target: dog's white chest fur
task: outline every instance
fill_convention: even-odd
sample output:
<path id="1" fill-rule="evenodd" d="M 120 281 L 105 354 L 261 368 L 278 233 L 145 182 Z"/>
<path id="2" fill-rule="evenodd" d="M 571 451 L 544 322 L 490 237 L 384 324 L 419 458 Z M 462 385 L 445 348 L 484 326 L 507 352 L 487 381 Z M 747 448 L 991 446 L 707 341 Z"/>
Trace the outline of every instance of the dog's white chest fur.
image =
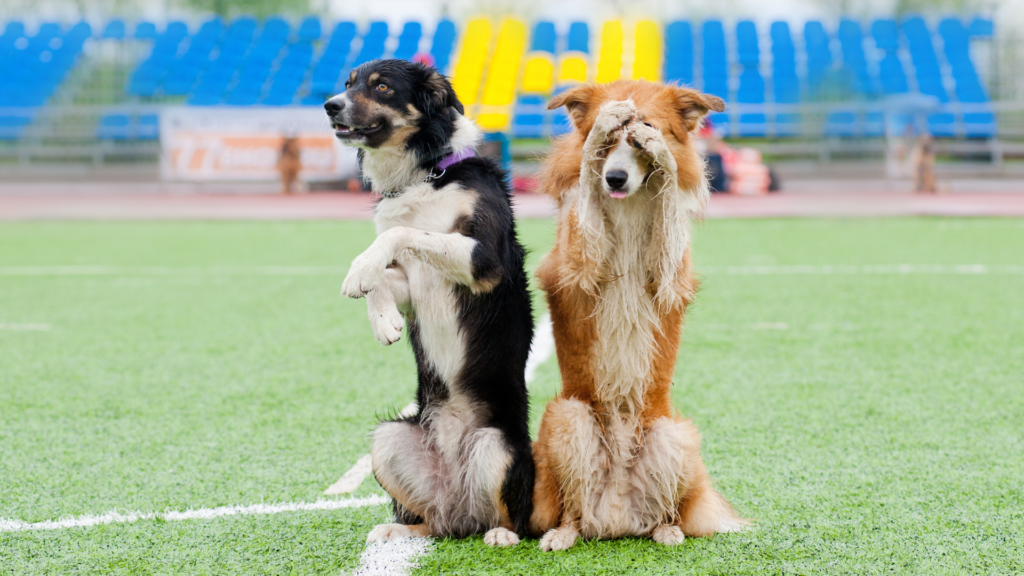
<path id="1" fill-rule="evenodd" d="M 657 213 L 649 197 L 635 197 L 623 200 L 610 200 L 605 213 L 604 241 L 610 249 L 605 253 L 602 268 L 615 279 L 601 284 L 593 316 L 599 337 L 592 350 L 596 398 L 604 407 L 604 415 L 594 431 L 600 438 L 589 455 L 591 470 L 582 490 L 567 504 L 579 512 L 581 534 L 587 537 L 614 537 L 632 534 L 644 534 L 674 515 L 677 504 L 678 472 L 686 436 L 666 420 L 650 430 L 640 431 L 635 428 L 653 365 L 652 353 L 661 320 L 654 298 L 647 288 L 651 275 L 651 268 L 659 259 L 652 253 L 653 221 Z"/>
<path id="2" fill-rule="evenodd" d="M 427 359 L 444 382 L 451 385 L 463 367 L 466 345 L 458 326 L 458 309 L 451 283 L 435 268 L 407 255 L 400 254 L 397 259 L 399 265 L 405 272 L 409 283 L 410 308 L 403 311 L 408 319 L 415 319 L 419 330 L 422 349 Z M 458 219 L 473 214 L 474 196 L 459 186 L 453 184 L 437 190 L 426 182 L 409 187 L 402 195 L 395 198 L 385 198 L 378 204 L 375 220 L 378 236 L 392 227 L 402 226 L 439 234 L 450 232 Z"/>

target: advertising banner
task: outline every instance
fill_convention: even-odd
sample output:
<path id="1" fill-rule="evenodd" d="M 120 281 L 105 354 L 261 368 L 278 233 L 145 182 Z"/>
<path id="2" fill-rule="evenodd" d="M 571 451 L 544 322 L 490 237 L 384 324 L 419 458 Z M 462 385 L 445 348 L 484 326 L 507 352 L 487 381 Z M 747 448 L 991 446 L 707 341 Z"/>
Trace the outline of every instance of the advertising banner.
<path id="1" fill-rule="evenodd" d="M 318 107 L 283 107 L 265 108 L 243 107 L 167 107 L 160 114 L 161 170 L 164 180 L 192 181 L 278 180 L 277 163 L 284 137 L 297 138 L 301 151 L 302 170 L 300 178 L 304 180 L 332 180 L 352 177 L 359 174 L 355 150 L 340 145 L 335 138 L 324 111 Z"/>

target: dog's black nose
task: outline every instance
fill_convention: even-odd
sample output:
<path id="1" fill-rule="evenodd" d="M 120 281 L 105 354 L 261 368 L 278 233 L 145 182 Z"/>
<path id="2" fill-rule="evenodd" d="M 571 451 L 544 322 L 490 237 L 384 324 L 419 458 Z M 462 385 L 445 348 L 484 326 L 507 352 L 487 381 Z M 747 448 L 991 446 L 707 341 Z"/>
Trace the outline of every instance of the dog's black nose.
<path id="1" fill-rule="evenodd" d="M 610 189 L 615 190 L 621 190 L 626 185 L 628 178 L 628 174 L 623 170 L 610 170 L 605 177 L 607 183 Z"/>
<path id="2" fill-rule="evenodd" d="M 325 110 L 329 116 L 335 116 L 343 110 L 344 106 L 344 102 L 337 100 L 332 99 L 327 101 L 324 105 Z"/>

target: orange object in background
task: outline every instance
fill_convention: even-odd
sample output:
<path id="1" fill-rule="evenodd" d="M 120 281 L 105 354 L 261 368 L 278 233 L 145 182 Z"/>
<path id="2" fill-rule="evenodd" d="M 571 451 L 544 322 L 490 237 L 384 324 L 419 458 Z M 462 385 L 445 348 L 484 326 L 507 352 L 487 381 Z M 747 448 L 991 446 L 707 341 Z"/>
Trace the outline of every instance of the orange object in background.
<path id="1" fill-rule="evenodd" d="M 771 178 L 769 168 L 763 164 L 761 152 L 753 148 L 742 148 L 735 150 L 722 146 L 728 150 L 721 151 L 726 172 L 729 176 L 729 192 L 733 194 L 755 195 L 768 193 L 771 182 Z"/>

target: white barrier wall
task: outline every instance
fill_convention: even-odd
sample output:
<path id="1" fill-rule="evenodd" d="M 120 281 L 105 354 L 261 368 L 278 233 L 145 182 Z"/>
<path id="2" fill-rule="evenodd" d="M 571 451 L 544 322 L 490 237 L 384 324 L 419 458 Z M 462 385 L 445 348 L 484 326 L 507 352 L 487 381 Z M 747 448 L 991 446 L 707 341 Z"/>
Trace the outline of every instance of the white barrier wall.
<path id="1" fill-rule="evenodd" d="M 355 151 L 338 143 L 322 109 L 315 107 L 254 108 L 250 107 L 189 107 L 168 108 L 162 110 L 160 116 L 161 172 L 163 179 L 176 181 L 275 180 L 279 178 L 276 166 L 283 138 L 289 136 L 297 137 L 302 151 L 302 180 L 320 180 L 352 177 L 359 173 Z"/>

